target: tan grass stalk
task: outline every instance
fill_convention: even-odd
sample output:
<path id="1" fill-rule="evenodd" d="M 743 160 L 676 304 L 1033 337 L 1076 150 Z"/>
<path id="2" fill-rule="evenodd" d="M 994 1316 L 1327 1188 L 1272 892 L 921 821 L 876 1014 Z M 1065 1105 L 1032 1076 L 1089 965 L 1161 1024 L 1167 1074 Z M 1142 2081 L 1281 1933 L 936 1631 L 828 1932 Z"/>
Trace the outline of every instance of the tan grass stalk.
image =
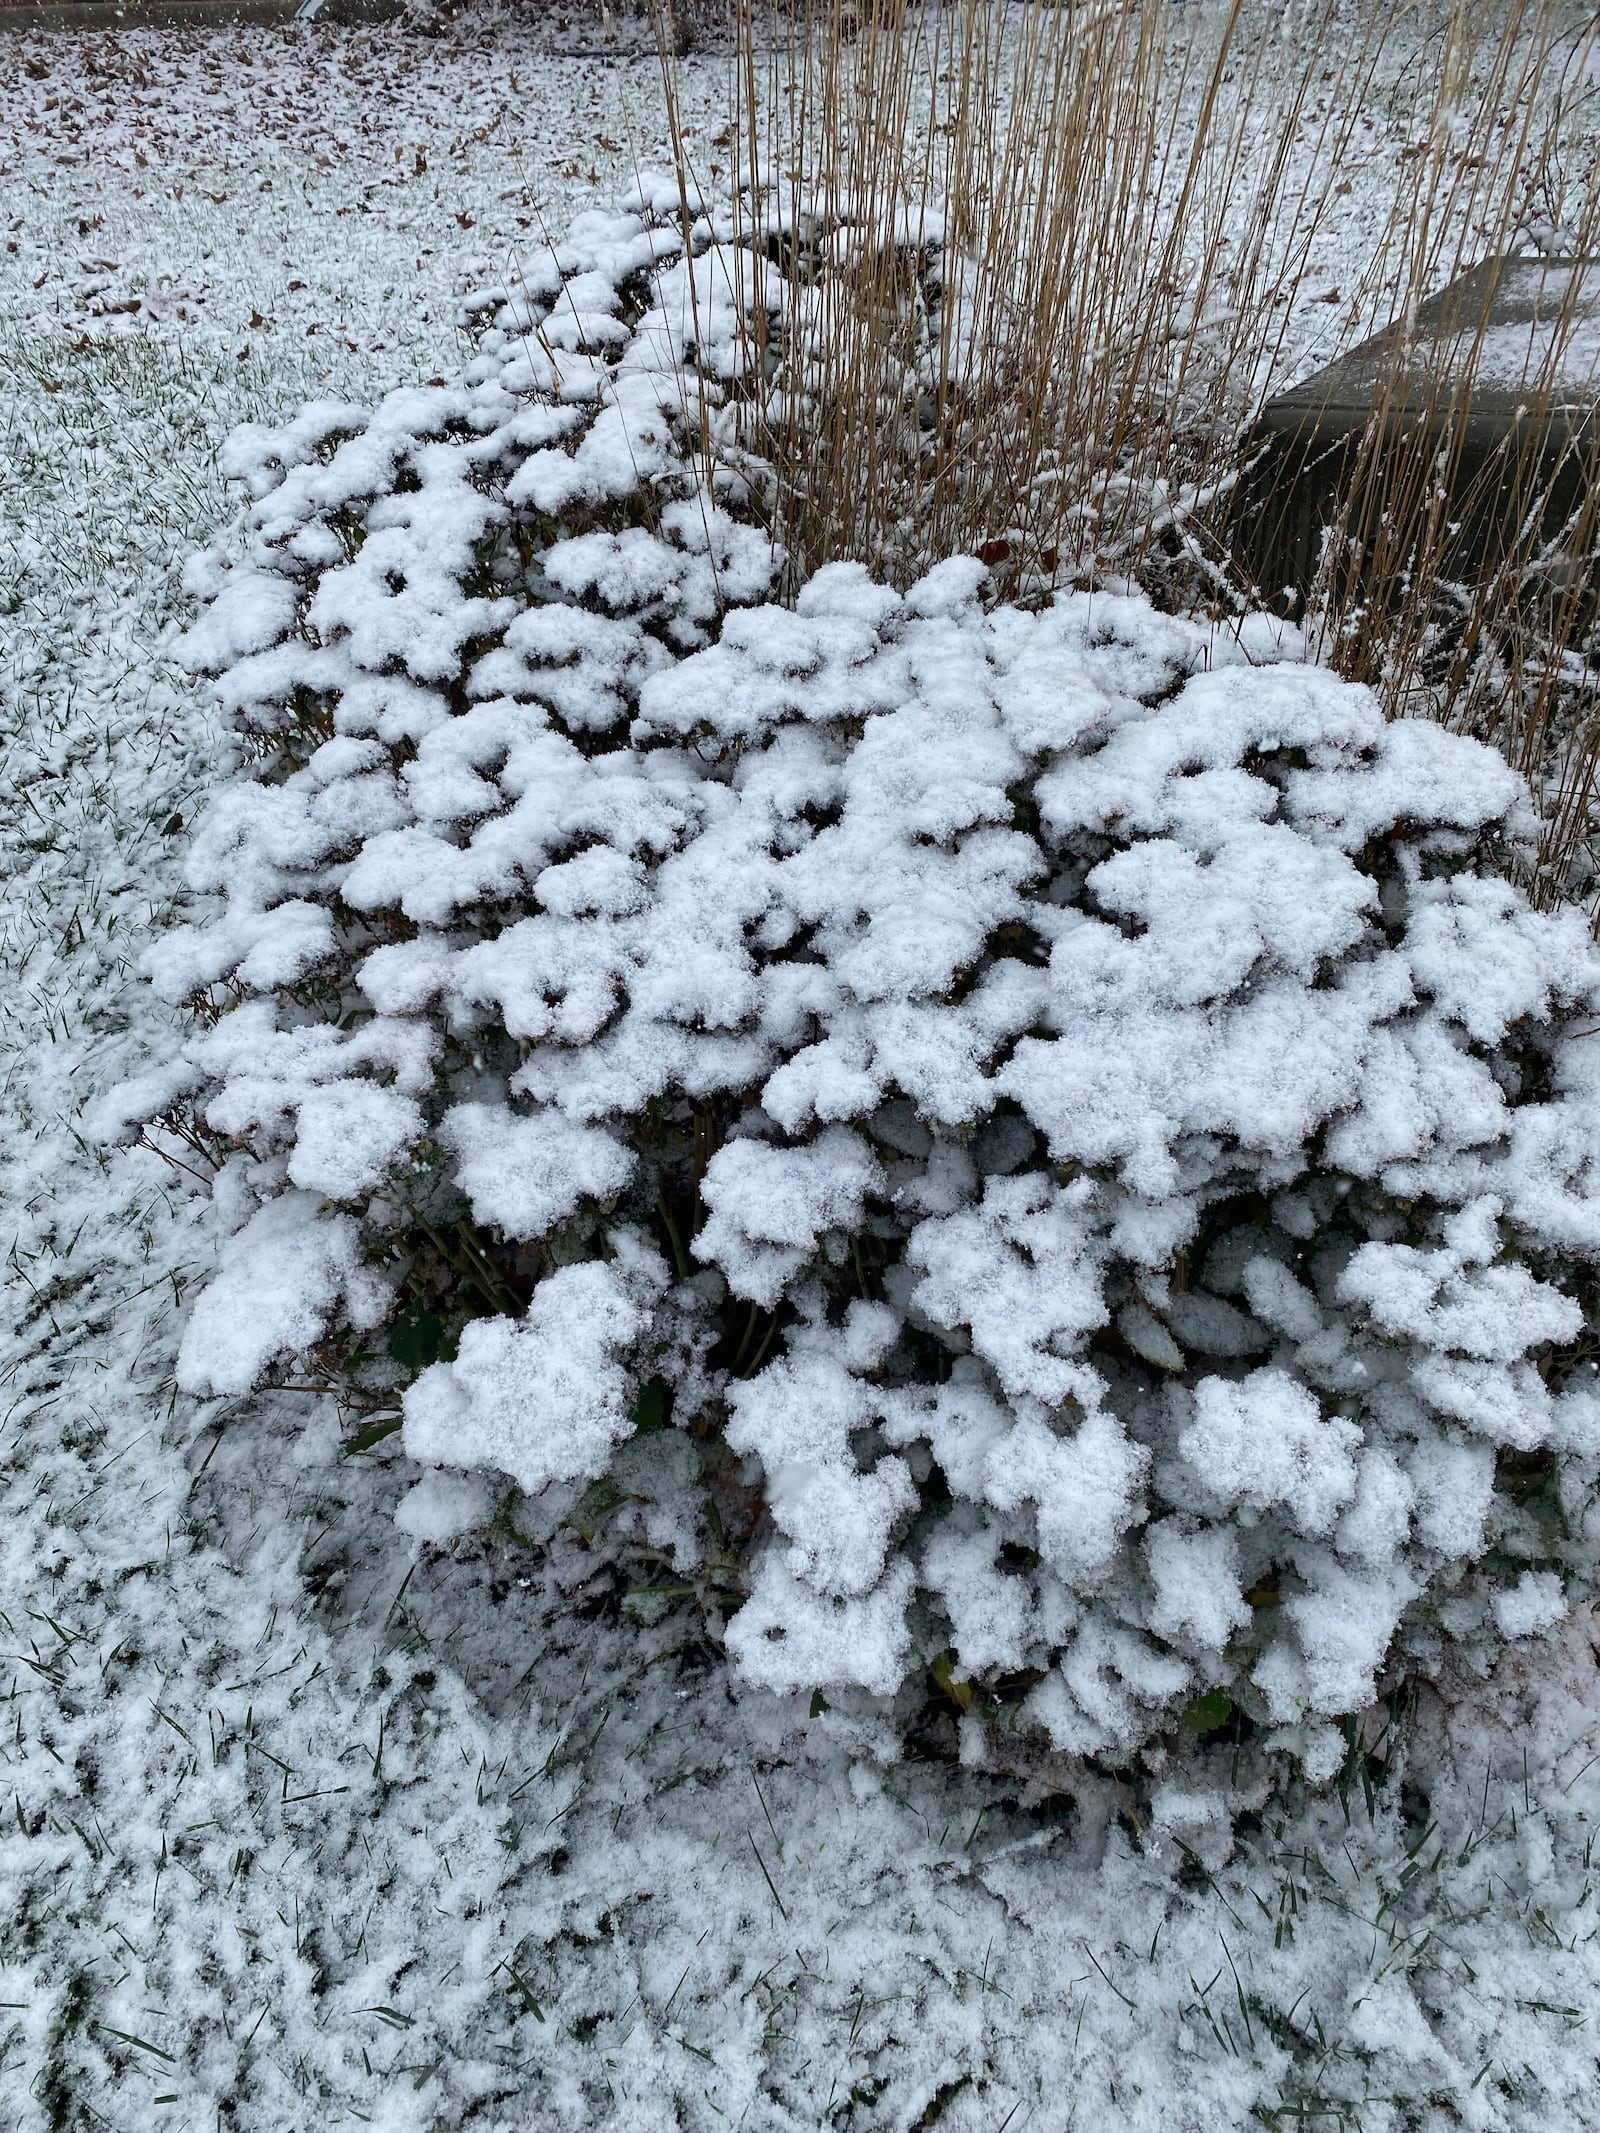
<path id="1" fill-rule="evenodd" d="M 1292 296 L 1340 199 L 1363 173 L 1362 117 L 1389 100 L 1408 136 L 1360 301 L 1404 319 L 1464 268 L 1514 244 L 1534 182 L 1555 193 L 1573 247 L 1600 241 L 1600 175 L 1562 163 L 1581 52 L 1545 0 L 1442 0 L 1431 39 L 1375 0 L 1310 0 L 1286 13 L 1241 0 L 1174 8 L 1160 0 L 1015 0 L 771 0 L 730 0 L 729 129 L 735 235 L 766 247 L 788 278 L 785 318 L 748 320 L 768 383 L 732 410 L 741 446 L 773 466 L 772 527 L 796 582 L 824 559 L 855 556 L 902 583 L 943 554 L 980 552 L 1012 595 L 1063 584 L 1137 579 L 1237 603 L 1223 518 L 1210 506 L 1236 479 L 1248 423 L 1282 373 Z M 1444 379 L 1405 451 L 1393 450 L 1407 355 L 1399 350 L 1352 455 L 1315 610 L 1326 657 L 1380 687 L 1392 711 L 1430 711 L 1497 740 L 1547 791 L 1546 879 L 1569 870 L 1597 779 L 1600 714 L 1583 714 L 1582 634 L 1593 622 L 1592 582 L 1581 568 L 1539 593 L 1540 473 L 1517 473 L 1524 528 L 1478 584 L 1447 588 L 1459 432 Z M 674 131 L 686 201 L 700 184 Z M 1594 542 L 1588 522 L 1566 529 L 1569 551 Z M 1410 38 L 1413 58 L 1397 69 L 1397 38 Z"/>
<path id="2" fill-rule="evenodd" d="M 1378 686 L 1390 711 L 1431 714 L 1497 744 L 1536 786 L 1546 823 L 1532 885 L 1547 898 L 1576 892 L 1591 900 L 1600 877 L 1585 855 L 1600 752 L 1600 674 L 1594 668 L 1600 471 L 1594 425 L 1573 431 L 1559 457 L 1532 449 L 1564 379 L 1572 385 L 1575 287 L 1569 286 L 1552 320 L 1545 368 L 1525 381 L 1526 421 L 1472 482 L 1461 476 L 1465 408 L 1483 354 L 1488 315 L 1469 321 L 1446 366 L 1432 369 L 1407 334 L 1398 335 L 1379 378 L 1368 425 L 1347 469 L 1316 602 L 1323 653 L 1342 671 Z M 1399 282 L 1398 317 L 1413 327 L 1422 299 L 1478 262 L 1513 250 L 1524 218 L 1527 175 L 1560 154 L 1570 118 L 1559 82 L 1594 51 L 1595 23 L 1574 44 L 1551 10 L 1516 0 L 1486 48 L 1472 8 L 1450 9 L 1434 102 L 1413 185 L 1397 195 L 1381 255 Z M 1569 253 L 1594 257 L 1600 237 L 1600 171 L 1592 155 L 1563 198 Z M 1457 527 L 1493 511 L 1489 553 L 1463 566 Z M 1562 525 L 1552 523 L 1552 504 L 1565 476 L 1577 493 Z M 1586 397 L 1600 399 L 1600 374 L 1590 369 Z"/>

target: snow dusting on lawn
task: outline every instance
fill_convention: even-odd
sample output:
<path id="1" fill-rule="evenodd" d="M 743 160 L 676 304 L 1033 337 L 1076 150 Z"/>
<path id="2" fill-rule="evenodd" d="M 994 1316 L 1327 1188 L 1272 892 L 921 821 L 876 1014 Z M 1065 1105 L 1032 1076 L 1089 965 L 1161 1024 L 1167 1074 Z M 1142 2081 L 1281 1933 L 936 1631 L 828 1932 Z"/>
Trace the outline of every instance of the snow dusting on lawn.
<path id="1" fill-rule="evenodd" d="M 558 59 L 507 27 L 432 40 L 374 31 L 7 39 L 0 49 L 0 1090 L 0 1182 L 8 1308 L 0 1338 L 0 2125 L 44 2129 L 528 2128 L 1208 2129 L 1246 2125 L 1540 2129 L 1600 2125 L 1594 1830 L 1600 1817 L 1600 1700 L 1589 1610 L 1510 1653 L 1487 1682 L 1446 1681 L 1358 1740 L 1341 1785 L 1247 1801 L 1237 1850 L 1154 1840 L 1112 1778 L 1076 1795 L 899 1755 L 888 1737 L 736 1687 L 690 1612 L 634 1620 L 573 1532 L 428 1548 L 397 1531 L 392 1513 L 417 1476 L 394 1436 L 351 1458 L 324 1403 L 290 1389 L 199 1407 L 176 1390 L 177 1340 L 216 1251 L 207 1194 L 149 1150 L 104 1150 L 82 1128 L 89 1102 L 180 1044 L 180 1020 L 138 975 L 139 956 L 183 911 L 180 857 L 202 792 L 231 767 L 230 742 L 171 648 L 192 615 L 180 569 L 234 513 L 217 455 L 233 427 L 447 373 L 463 358 L 456 304 L 665 152 L 654 61 Z M 1330 234 L 1287 347 L 1308 361 L 1382 214 L 1377 182 Z M 686 123 L 714 132 L 718 75 L 691 71 Z"/>

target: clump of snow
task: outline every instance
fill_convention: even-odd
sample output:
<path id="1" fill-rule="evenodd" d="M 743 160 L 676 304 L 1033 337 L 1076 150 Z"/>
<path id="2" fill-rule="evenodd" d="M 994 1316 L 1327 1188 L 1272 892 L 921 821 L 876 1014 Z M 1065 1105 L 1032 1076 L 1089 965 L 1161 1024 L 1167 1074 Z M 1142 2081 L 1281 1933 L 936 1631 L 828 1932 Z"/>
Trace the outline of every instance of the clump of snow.
<path id="1" fill-rule="evenodd" d="M 537 1285 L 524 1317 L 481 1317 L 465 1326 L 455 1361 L 426 1368 L 406 1395 L 405 1447 L 417 1460 L 439 1466 L 496 1469 L 511 1475 L 529 1495 L 538 1495 L 553 1482 L 602 1473 L 614 1445 L 629 1432 L 631 1376 L 625 1364 L 649 1325 L 648 1306 L 663 1288 L 665 1269 L 648 1249 L 622 1234 L 625 1256 L 559 1267 Z"/>
<path id="2" fill-rule="evenodd" d="M 1326 1773 L 1327 1722 L 1370 1703 L 1391 1656 L 1478 1646 L 1554 1622 L 1600 1459 L 1600 1405 L 1575 1352 L 1600 1234 L 1600 1056 L 1585 1038 L 1600 1001 L 1600 962 L 1577 915 L 1540 913 L 1489 870 L 1491 848 L 1528 830 L 1527 795 L 1497 755 L 1427 724 L 1385 725 L 1369 693 L 1286 660 L 1256 665 L 1137 596 L 1077 592 L 1037 612 L 993 602 L 982 563 L 953 557 L 900 595 L 852 564 L 819 571 L 789 610 L 768 598 L 781 560 L 748 517 L 757 470 L 732 467 L 722 415 L 748 378 L 739 319 L 784 297 L 761 265 L 646 185 L 480 304 L 481 352 L 459 381 L 237 437 L 231 467 L 252 491 L 242 552 L 196 571 L 211 600 L 189 643 L 254 758 L 201 822 L 190 868 L 201 907 L 151 958 L 157 984 L 202 1008 L 180 1066 L 144 1081 L 146 1116 L 176 1099 L 221 1159 L 236 1234 L 190 1324 L 179 1372 L 190 1390 L 237 1392 L 314 1345 L 404 1404 L 406 1450 L 430 1469 L 506 1476 L 527 1496 L 602 1475 L 648 1419 L 702 1476 L 734 1474 L 761 1508 L 728 1648 L 752 1681 L 789 1693 L 856 1685 L 880 1696 L 934 1662 L 1072 1755 L 1126 1759 L 1188 1708 L 1241 1708 Z M 425 1480 L 406 1529 L 441 1538 L 472 1505 Z M 686 1570 L 710 1543 L 689 1519 L 670 1544 Z"/>
<path id="3" fill-rule="evenodd" d="M 1551 1571 L 1523 1573 L 1514 1587 L 1496 1594 L 1493 1603 L 1495 1621 L 1506 1638 L 1523 1638 L 1548 1630 L 1563 1618 L 1568 1610 L 1560 1578 Z"/>

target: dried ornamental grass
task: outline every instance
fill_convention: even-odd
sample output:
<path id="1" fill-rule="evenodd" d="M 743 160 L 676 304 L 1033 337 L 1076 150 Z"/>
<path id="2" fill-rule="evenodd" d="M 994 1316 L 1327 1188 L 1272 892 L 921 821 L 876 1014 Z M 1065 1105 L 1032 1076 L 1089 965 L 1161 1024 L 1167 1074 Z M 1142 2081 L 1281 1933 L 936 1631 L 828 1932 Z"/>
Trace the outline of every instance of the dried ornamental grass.
<path id="1" fill-rule="evenodd" d="M 902 587 L 942 555 L 979 553 L 1013 598 L 1120 577 L 1174 602 L 1234 613 L 1258 601 L 1228 517 L 1256 409 L 1287 377 L 1292 299 L 1352 183 L 1368 188 L 1366 114 L 1386 100 L 1407 139 L 1353 312 L 1414 319 L 1423 300 L 1483 258 L 1516 250 L 1592 252 L 1600 226 L 1600 154 L 1595 154 L 1596 32 L 1537 0 L 1445 9 L 1422 62 L 1397 75 L 1391 21 L 1377 8 L 1331 4 L 1268 22 L 1239 4 L 1217 8 L 912 7 L 903 0 L 756 11 L 743 0 L 733 8 L 728 117 L 714 180 L 676 122 L 675 71 L 664 72 L 682 201 L 775 263 L 784 281 L 781 323 L 762 305 L 739 319 L 751 373 L 768 381 L 734 410 L 732 433 L 776 475 L 763 514 L 786 558 L 789 595 L 822 561 L 857 558 Z M 1558 464 L 1522 464 L 1503 510 L 1515 523 L 1493 566 L 1464 579 L 1451 565 L 1456 520 L 1474 507 L 1453 476 L 1461 425 L 1451 414 L 1478 358 L 1458 346 L 1405 427 L 1398 404 L 1416 397 L 1416 351 L 1402 335 L 1377 382 L 1370 420 L 1331 498 L 1326 567 L 1310 599 L 1314 643 L 1337 671 L 1375 685 L 1391 715 L 1429 715 L 1499 745 L 1533 783 L 1547 825 L 1525 876 L 1540 897 L 1594 893 L 1587 832 L 1595 763 L 1593 509 L 1556 526 L 1546 503 L 1564 477 Z M 1527 386 L 1532 411 L 1551 400 L 1572 336 L 1558 329 Z"/>

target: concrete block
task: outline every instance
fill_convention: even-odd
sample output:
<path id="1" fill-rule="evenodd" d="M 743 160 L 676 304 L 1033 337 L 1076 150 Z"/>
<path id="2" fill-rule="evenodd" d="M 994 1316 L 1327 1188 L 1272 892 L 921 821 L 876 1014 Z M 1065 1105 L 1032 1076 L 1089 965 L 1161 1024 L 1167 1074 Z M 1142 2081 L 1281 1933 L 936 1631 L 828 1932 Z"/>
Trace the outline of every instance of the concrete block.
<path id="1" fill-rule="evenodd" d="M 1575 515 L 1592 541 L 1600 494 L 1600 261 L 1497 258 L 1482 263 L 1420 307 L 1413 325 L 1398 321 L 1262 409 L 1252 440 L 1253 463 L 1235 498 L 1226 532 L 1236 559 L 1267 595 L 1293 607 L 1303 602 L 1317 568 L 1324 530 L 1343 516 L 1370 558 L 1388 525 L 1414 524 L 1431 502 L 1439 532 L 1429 557 L 1435 576 L 1471 578 L 1495 567 L 1513 543 L 1552 538 Z"/>

